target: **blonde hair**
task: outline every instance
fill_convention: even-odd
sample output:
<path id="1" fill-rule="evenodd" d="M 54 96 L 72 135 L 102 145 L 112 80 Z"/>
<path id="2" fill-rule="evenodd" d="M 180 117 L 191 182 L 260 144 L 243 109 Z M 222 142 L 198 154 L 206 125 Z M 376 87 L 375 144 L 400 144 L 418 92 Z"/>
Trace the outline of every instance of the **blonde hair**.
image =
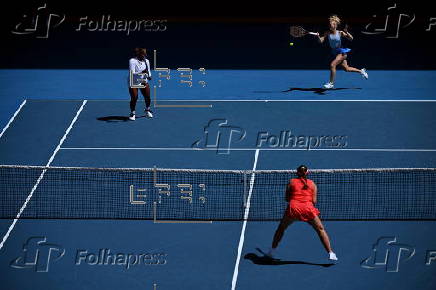
<path id="1" fill-rule="evenodd" d="M 332 15 L 330 16 L 329 17 L 329 21 L 331 21 L 335 22 L 339 25 L 341 23 L 341 19 L 336 15 Z"/>

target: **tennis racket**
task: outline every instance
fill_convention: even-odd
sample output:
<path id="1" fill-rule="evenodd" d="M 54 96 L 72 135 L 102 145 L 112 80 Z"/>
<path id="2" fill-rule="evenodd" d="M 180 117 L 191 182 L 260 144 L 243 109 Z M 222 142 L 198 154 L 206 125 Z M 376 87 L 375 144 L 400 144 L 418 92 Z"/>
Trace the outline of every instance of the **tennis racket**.
<path id="1" fill-rule="evenodd" d="M 294 38 L 302 37 L 309 34 L 312 35 L 318 35 L 317 33 L 306 31 L 303 27 L 299 26 L 291 26 L 290 28 L 290 32 L 291 36 L 296 37 Z"/>

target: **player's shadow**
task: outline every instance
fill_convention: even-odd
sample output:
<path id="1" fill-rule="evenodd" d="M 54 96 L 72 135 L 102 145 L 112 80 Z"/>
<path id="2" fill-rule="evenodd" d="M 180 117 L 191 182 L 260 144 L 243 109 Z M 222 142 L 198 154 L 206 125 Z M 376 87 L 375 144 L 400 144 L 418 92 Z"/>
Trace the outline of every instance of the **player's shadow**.
<path id="1" fill-rule="evenodd" d="M 125 122 L 129 121 L 129 117 L 127 116 L 104 116 L 102 117 L 98 117 L 97 119 L 98 121 L 113 122 Z M 136 116 L 136 119 L 140 118 L 144 118 L 146 116 Z"/>
<path id="2" fill-rule="evenodd" d="M 332 263 L 316 263 L 301 261 L 290 261 L 274 259 L 267 257 L 264 254 L 260 255 L 260 256 L 254 253 L 249 253 L 244 256 L 244 260 L 245 259 L 252 261 L 254 264 L 259 265 L 270 265 L 274 266 L 285 265 L 308 265 L 324 267 L 330 267 L 336 264 Z M 259 252 L 263 253 L 262 251 Z"/>
<path id="3" fill-rule="evenodd" d="M 350 90 L 360 90 L 363 88 L 335 88 L 331 89 L 319 88 L 308 88 L 296 87 L 292 87 L 288 89 L 283 91 L 254 91 L 254 93 L 286 93 L 290 92 L 295 91 L 312 92 L 319 95 L 326 95 L 326 92 L 331 91 Z"/>
<path id="4" fill-rule="evenodd" d="M 287 90 L 281 91 L 285 93 L 295 91 L 312 92 L 319 95 L 324 95 L 329 91 L 351 90 L 360 90 L 363 88 L 334 88 L 330 89 L 320 88 L 304 88 L 292 87 Z"/>

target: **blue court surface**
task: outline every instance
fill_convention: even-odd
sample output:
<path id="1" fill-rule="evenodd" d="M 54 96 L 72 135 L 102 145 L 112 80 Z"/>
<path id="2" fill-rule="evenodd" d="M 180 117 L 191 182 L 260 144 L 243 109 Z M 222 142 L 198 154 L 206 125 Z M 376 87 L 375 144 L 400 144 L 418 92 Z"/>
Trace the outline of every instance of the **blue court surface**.
<path id="1" fill-rule="evenodd" d="M 326 71 L 208 71 L 205 76 L 199 73 L 193 78 L 208 82 L 204 88 L 197 83 L 188 89 L 175 80 L 153 81 L 157 91 L 152 92 L 154 119 L 139 118 L 134 122 L 127 120 L 128 102 L 124 71 L 1 70 L 1 107 L 0 164 L 78 167 L 207 169 L 256 170 L 293 169 L 303 163 L 314 169 L 373 168 L 436 168 L 436 100 L 432 83 L 436 76 L 434 71 L 374 71 L 367 82 L 356 75 L 339 72 L 336 90 L 326 91 L 318 88 L 328 76 Z M 151 220 L 1 219 L 0 235 L 4 243 L 0 251 L 0 289 L 322 289 L 436 289 L 436 221 L 324 221 L 338 259 L 338 264 L 330 264 L 315 231 L 306 223 L 294 223 L 287 231 L 276 253 L 281 261 L 268 261 L 262 255 L 270 246 L 277 222 L 214 221 L 210 223 L 157 223 Z M 288 135 L 303 136 L 307 142 L 296 144 L 286 142 Z M 26 86 L 12 80 L 26 79 Z M 142 98 L 138 103 L 138 111 L 143 105 Z"/>

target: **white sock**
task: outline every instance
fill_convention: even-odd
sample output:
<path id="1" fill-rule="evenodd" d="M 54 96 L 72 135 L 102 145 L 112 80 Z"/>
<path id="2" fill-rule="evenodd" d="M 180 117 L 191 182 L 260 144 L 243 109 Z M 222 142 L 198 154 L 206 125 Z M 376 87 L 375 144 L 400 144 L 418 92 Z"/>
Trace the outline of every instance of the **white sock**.
<path id="1" fill-rule="evenodd" d="M 131 112 L 134 116 L 136 113 L 136 111 L 131 111 Z"/>

